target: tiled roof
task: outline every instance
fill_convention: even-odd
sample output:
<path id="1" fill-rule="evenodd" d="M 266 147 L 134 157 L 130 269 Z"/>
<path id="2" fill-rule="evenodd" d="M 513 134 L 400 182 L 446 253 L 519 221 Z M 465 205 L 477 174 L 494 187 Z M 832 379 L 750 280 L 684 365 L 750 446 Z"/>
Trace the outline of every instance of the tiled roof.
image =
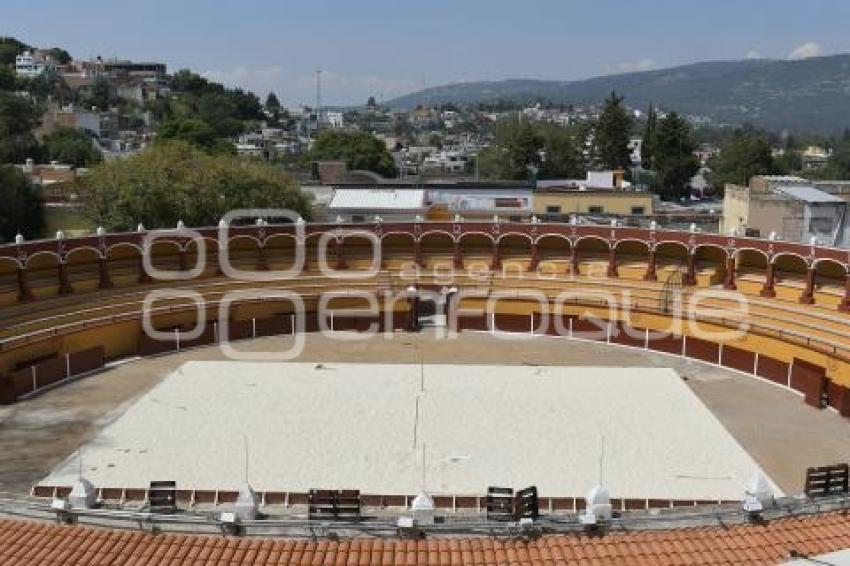
<path id="1" fill-rule="evenodd" d="M 531 540 L 484 538 L 433 538 L 425 540 L 408 540 L 365 538 L 341 541 L 211 537 L 198 535 L 154 534 L 16 520 L 0 520 L 0 564 L 5 566 L 24 565 L 87 566 L 97 564 L 145 566 L 189 565 L 193 566 L 348 565 L 511 565 L 546 566 L 567 563 L 602 565 L 617 564 L 773 564 L 787 560 L 793 552 L 813 556 L 850 547 L 850 516 L 842 513 L 828 513 L 773 521 L 765 525 L 742 525 L 609 534 L 601 536 L 573 535 L 550 535 Z"/>

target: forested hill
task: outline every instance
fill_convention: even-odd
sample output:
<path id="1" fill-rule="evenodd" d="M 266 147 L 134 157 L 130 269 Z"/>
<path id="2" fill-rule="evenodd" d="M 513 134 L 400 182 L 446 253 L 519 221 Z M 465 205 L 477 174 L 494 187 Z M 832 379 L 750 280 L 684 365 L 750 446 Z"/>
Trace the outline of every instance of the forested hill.
<path id="1" fill-rule="evenodd" d="M 613 90 L 625 95 L 627 105 L 642 108 L 653 102 L 666 110 L 710 118 L 713 122 L 737 124 L 748 123 L 773 130 L 787 129 L 797 131 L 834 133 L 850 127 L 850 54 L 791 61 L 766 59 L 699 63 L 665 69 L 605 76 L 577 81 L 550 81 L 514 79 L 494 82 L 473 82 L 435 87 L 394 99 L 388 103 L 392 107 L 408 109 L 420 104 L 437 105 L 445 103 L 472 104 L 502 100 L 511 100 L 523 103 L 541 99 L 551 101 L 577 104 L 599 102 Z"/>

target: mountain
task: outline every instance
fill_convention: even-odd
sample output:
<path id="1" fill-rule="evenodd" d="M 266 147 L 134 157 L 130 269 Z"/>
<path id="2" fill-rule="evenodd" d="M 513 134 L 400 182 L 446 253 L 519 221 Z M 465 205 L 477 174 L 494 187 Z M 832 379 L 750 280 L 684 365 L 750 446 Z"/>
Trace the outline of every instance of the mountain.
<path id="1" fill-rule="evenodd" d="M 438 105 L 443 103 L 470 104 L 506 99 L 524 102 L 540 99 L 577 104 L 601 102 L 612 90 L 626 96 L 626 104 L 642 109 L 652 102 L 665 110 L 674 110 L 684 114 L 707 117 L 718 123 L 739 124 L 748 123 L 775 131 L 788 130 L 806 132 L 835 133 L 850 127 L 850 53 L 792 61 L 763 59 L 696 63 L 667 69 L 620 74 L 575 81 L 557 81 L 513 79 L 500 81 L 460 83 L 430 88 L 391 100 L 388 105 L 394 108 L 412 109 L 419 104 Z"/>

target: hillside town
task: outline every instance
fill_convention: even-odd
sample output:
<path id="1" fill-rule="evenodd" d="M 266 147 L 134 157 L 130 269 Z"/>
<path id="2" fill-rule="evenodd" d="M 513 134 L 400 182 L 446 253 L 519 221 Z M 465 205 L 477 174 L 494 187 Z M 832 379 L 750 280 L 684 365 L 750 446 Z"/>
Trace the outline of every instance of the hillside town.
<path id="1" fill-rule="evenodd" d="M 262 100 L 252 93 L 222 86 L 188 70 L 170 71 L 164 62 L 103 58 L 77 59 L 61 48 L 39 49 L 5 37 L 6 66 L 0 65 L 0 93 L 7 102 L 0 109 L 17 122 L 17 134 L 1 142 L 6 146 L 0 157 L 22 174 L 43 220 L 4 229 L 3 239 L 46 237 L 58 231 L 83 235 L 110 221 L 109 214 L 91 209 L 101 170 L 118 161 L 129 165 L 147 151 L 166 151 L 167 142 L 184 143 L 209 155 L 241 159 L 277 171 L 308 199 L 311 219 L 352 223 L 373 222 L 375 218 L 439 220 L 462 218 L 530 222 L 617 223 L 636 226 L 657 225 L 797 241 L 813 240 L 833 246 L 847 246 L 850 193 L 850 140 L 803 133 L 794 136 L 730 125 L 653 106 L 642 109 L 629 106 L 628 93 L 612 93 L 607 99 L 587 104 L 534 100 L 523 103 L 507 100 L 460 106 L 451 103 L 403 110 L 370 98 L 360 107 L 323 107 L 319 93 L 313 106 L 284 104 L 273 91 Z M 106 228 L 132 229 L 137 223 L 160 224 L 166 219 L 142 216 Z M 316 72 L 317 93 L 321 92 L 321 72 Z"/>

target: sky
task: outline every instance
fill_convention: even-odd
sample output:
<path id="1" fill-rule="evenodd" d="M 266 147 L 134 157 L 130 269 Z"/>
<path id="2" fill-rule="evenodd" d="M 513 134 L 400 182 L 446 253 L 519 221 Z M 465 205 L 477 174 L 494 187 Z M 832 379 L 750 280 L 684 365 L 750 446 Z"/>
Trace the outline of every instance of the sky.
<path id="1" fill-rule="evenodd" d="M 38 47 L 62 46 L 78 59 L 98 56 L 167 62 L 170 71 L 189 68 L 219 82 L 252 90 L 262 97 L 273 90 L 285 106 L 316 103 L 315 70 L 322 69 L 322 100 L 325 105 L 363 104 L 370 95 L 382 101 L 423 88 L 450 83 L 511 78 L 570 80 L 620 72 L 661 68 L 699 61 L 759 57 L 785 59 L 850 52 L 850 0 L 430 0 L 426 2 L 403 0 L 135 0 L 0 0 L 0 35 L 11 35 Z"/>

